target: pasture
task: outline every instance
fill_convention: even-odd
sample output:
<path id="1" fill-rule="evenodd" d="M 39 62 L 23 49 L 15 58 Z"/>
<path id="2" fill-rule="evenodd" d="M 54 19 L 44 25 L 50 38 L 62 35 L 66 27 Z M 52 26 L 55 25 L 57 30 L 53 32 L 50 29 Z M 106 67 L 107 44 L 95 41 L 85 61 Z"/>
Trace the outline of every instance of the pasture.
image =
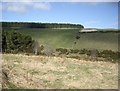
<path id="1" fill-rule="evenodd" d="M 22 29 L 12 29 L 18 31 L 24 34 L 32 36 L 32 38 L 38 41 L 40 45 L 41 44 L 44 45 L 48 45 L 56 49 L 57 48 L 63 48 L 72 49 L 70 48 L 77 49 L 92 49 L 103 50 L 107 50 L 118 51 L 118 34 L 120 33 L 112 32 L 99 33 L 101 32 L 93 33 L 84 33 L 80 34 L 80 35 L 80 39 L 76 40 L 76 35 L 79 35 L 78 33 L 79 29 L 48 29 L 32 28 L 25 28 L 27 29 L 20 28 Z M 76 45 L 75 43 L 76 41 Z"/>
<path id="2" fill-rule="evenodd" d="M 3 86 L 3 88 L 12 89 L 64 89 L 117 89 L 118 87 L 118 64 L 117 62 L 113 63 L 103 58 L 97 58 L 97 62 L 96 59 L 91 58 L 85 55 L 79 54 L 70 54 L 66 56 L 50 56 L 40 55 L 36 56 L 31 54 L 30 55 L 20 54 L 9 54 L 5 53 L 7 54 L 2 54 L 2 58 L 3 62 L 2 66 L 8 76 L 8 81 L 9 81 L 6 86 Z M 54 49 L 58 48 L 75 49 L 96 49 L 100 51 L 103 50 L 107 50 L 118 51 L 118 33 L 114 32 L 108 32 L 102 33 L 98 32 L 94 33 L 84 33 L 80 34 L 78 33 L 79 29 L 39 29 L 34 28 L 28 29 L 24 29 L 20 28 L 22 29 L 11 29 L 21 32 L 21 33 L 26 35 L 30 35 L 33 39 L 38 41 L 40 45 L 48 46 L 48 48 L 52 48 Z M 76 40 L 76 35 L 79 35 L 80 39 Z M 78 60 L 74 57 L 78 57 L 79 56 Z"/>

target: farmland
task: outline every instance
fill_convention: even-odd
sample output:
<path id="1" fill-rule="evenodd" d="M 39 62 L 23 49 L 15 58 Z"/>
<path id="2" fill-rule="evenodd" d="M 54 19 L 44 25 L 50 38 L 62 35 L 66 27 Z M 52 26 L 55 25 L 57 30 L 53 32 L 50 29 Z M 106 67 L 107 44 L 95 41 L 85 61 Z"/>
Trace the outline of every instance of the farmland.
<path id="1" fill-rule="evenodd" d="M 110 62 L 114 60 L 113 54 L 114 56 L 115 54 L 115 60 L 117 57 L 117 53 L 112 52 L 114 51 L 118 51 L 118 32 L 104 32 L 84 33 L 80 34 L 78 29 L 51 29 L 29 28 L 20 28 L 16 29 L 14 28 L 10 29 L 3 29 L 6 31 L 17 31 L 25 35 L 30 35 L 34 40 L 38 41 L 40 45 L 42 45 L 47 48 L 48 53 L 50 48 L 51 49 L 53 50 L 57 49 L 59 51 L 55 51 L 55 55 L 49 56 L 50 55 L 40 54 L 38 55 L 21 53 L 13 54 L 4 53 L 2 56 L 3 64 L 3 69 L 6 73 L 8 77 L 8 82 L 3 85 L 3 88 L 12 89 L 117 89 L 118 87 L 118 65 L 117 61 L 113 62 Z M 82 53 L 86 52 L 88 54 L 92 52 L 88 50 L 95 50 L 104 51 L 105 52 L 101 52 L 97 53 L 100 55 L 96 56 L 89 56 L 92 54 L 88 55 Z M 75 39 L 78 34 L 80 37 L 79 39 Z M 83 52 L 82 49 L 86 49 Z M 108 50 L 113 50 L 111 51 L 106 51 Z M 3 79 L 3 83 L 4 81 L 6 79 Z M 57 52 L 62 51 L 59 53 Z"/>
<path id="2" fill-rule="evenodd" d="M 41 46 L 41 44 L 44 45 L 48 45 L 54 48 L 63 48 L 72 49 L 70 48 L 77 49 L 92 49 L 103 50 L 107 50 L 118 51 L 118 34 L 120 33 L 112 32 L 108 32 L 102 33 L 98 32 L 94 33 L 86 33 L 80 34 L 80 39 L 76 40 L 75 36 L 79 34 L 78 33 L 79 29 L 48 29 L 32 28 L 22 28 L 18 29 L 10 29 L 13 30 L 18 31 L 24 34 L 32 36 L 32 38 L 38 41 Z M 4 30 L 9 30 L 7 29 L 6 29 Z M 73 43 L 76 42 L 76 44 Z"/>
<path id="3" fill-rule="evenodd" d="M 2 0 L 0 9 L 2 13 L 1 22 L 0 21 L 1 27 L 1 37 L 0 62 L 1 71 L 0 74 L 0 90 L 5 91 L 24 91 L 29 90 L 36 91 L 48 90 L 55 91 L 60 90 L 77 91 L 81 89 L 86 90 L 95 90 L 93 91 L 102 90 L 117 90 L 119 87 L 119 68 L 120 58 L 119 41 L 120 30 L 118 22 L 118 10 L 120 3 L 116 2 L 106 2 L 96 3 L 87 2 L 83 3 L 76 0 L 71 0 L 71 2 L 66 1 L 64 2 L 53 2 L 49 0 L 49 2 L 35 2 L 35 0 L 22 0 L 6 0 L 12 2 L 5 2 Z"/>

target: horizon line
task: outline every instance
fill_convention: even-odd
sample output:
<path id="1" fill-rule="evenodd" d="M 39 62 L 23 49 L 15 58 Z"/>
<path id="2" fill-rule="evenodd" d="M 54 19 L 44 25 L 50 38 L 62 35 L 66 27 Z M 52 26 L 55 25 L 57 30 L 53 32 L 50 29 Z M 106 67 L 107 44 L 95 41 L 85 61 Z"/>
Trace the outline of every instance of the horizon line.
<path id="1" fill-rule="evenodd" d="M 109 28 L 103 28 L 91 27 L 86 27 L 82 24 L 78 23 L 72 23 L 68 22 L 70 23 L 64 22 L 45 22 L 33 21 L 0 21 L 1 22 L 18 22 L 19 24 L 19 22 L 23 23 L 21 22 L 26 23 L 24 22 L 29 23 L 52 23 L 65 24 L 74 24 L 78 25 L 76 24 L 84 26 L 84 28 L 90 28 L 103 29 L 120 29 L 120 28 L 113 28 L 107 27 Z"/>

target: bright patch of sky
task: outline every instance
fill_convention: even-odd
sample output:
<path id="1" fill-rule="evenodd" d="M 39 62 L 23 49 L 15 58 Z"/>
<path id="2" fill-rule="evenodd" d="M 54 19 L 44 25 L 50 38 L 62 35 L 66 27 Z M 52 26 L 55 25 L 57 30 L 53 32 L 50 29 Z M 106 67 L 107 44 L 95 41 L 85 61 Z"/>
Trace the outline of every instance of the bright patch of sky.
<path id="1" fill-rule="evenodd" d="M 86 27 L 93 28 L 118 28 L 118 2 L 31 2 L 30 1 L 28 2 L 2 2 L 2 8 L 0 8 L 0 9 L 2 13 L 2 20 L 0 21 L 18 22 L 38 22 L 55 23 L 66 23 L 81 24 Z"/>

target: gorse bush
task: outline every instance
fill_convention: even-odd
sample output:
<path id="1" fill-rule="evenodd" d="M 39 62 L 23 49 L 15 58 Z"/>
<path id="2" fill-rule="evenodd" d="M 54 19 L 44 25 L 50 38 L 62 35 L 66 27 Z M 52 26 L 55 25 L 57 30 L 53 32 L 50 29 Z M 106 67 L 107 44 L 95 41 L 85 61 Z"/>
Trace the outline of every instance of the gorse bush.
<path id="1" fill-rule="evenodd" d="M 34 40 L 31 40 L 33 39 L 29 36 L 27 36 L 15 31 L 3 31 L 2 34 L 2 52 L 11 53 L 26 52 L 33 52 L 33 48 Z"/>

